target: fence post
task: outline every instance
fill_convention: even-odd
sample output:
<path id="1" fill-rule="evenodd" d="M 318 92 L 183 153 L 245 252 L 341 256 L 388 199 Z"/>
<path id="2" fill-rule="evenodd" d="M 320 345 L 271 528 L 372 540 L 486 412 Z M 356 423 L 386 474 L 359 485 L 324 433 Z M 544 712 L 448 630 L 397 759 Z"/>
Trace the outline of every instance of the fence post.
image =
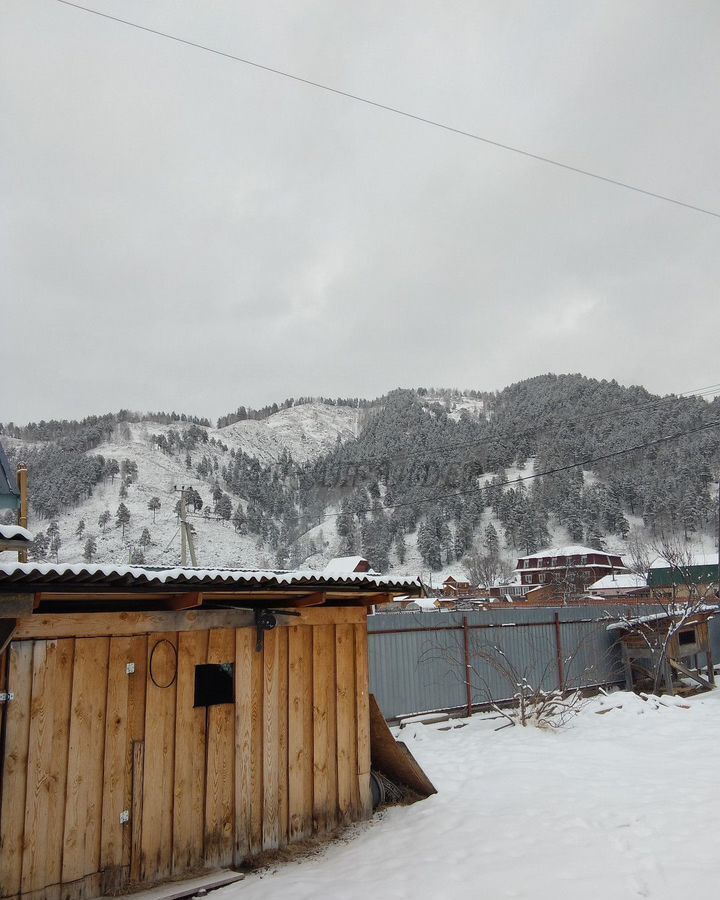
<path id="1" fill-rule="evenodd" d="M 559 687 L 561 691 L 565 691 L 565 678 L 561 629 L 559 613 L 555 612 L 554 617 L 556 653 Z"/>
<path id="2" fill-rule="evenodd" d="M 472 686 L 471 682 L 472 670 L 470 655 L 469 627 L 467 618 L 464 614 L 463 619 L 464 653 L 466 692 L 467 714 L 469 718 L 472 714 Z"/>

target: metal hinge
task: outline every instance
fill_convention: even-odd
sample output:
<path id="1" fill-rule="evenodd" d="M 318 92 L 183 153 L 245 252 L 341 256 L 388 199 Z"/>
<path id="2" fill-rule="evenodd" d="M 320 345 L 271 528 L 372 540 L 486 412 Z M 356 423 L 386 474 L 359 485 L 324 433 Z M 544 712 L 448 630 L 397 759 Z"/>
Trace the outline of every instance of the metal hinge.
<path id="1" fill-rule="evenodd" d="M 14 700 L 16 695 L 12 692 L 0 692 L 0 703 L 6 703 Z"/>

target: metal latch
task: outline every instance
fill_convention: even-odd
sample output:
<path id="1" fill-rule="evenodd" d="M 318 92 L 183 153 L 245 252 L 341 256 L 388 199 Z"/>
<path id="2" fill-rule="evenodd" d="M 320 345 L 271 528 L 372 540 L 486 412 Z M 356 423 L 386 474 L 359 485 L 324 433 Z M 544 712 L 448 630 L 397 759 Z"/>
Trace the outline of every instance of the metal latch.
<path id="1" fill-rule="evenodd" d="M 0 703 L 6 703 L 14 700 L 16 695 L 12 692 L 0 692 Z"/>

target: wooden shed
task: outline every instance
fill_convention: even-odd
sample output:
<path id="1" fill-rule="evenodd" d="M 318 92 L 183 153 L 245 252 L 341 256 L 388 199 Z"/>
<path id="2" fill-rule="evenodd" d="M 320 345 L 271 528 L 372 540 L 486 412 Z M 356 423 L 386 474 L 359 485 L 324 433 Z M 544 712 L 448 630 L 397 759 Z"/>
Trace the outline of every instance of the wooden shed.
<path id="1" fill-rule="evenodd" d="M 368 816 L 371 810 L 366 608 L 386 595 L 420 593 L 419 580 L 372 575 L 272 572 L 3 563 L 0 574 L 0 899 L 81 900 L 203 870 L 240 865 L 252 856 Z"/>
<path id="2" fill-rule="evenodd" d="M 718 612 L 718 608 L 708 608 L 675 613 L 668 611 L 622 620 L 608 626 L 608 631 L 618 633 L 627 690 L 655 690 L 661 687 L 670 695 L 690 690 L 682 679 L 707 690 L 715 685 L 714 665 L 709 630 L 709 619 Z"/>

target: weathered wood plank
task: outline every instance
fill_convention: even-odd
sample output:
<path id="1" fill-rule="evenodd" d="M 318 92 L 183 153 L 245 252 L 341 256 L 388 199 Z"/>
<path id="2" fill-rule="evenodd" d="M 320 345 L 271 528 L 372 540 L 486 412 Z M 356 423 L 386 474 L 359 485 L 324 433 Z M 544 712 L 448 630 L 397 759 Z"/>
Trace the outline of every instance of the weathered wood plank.
<path id="1" fill-rule="evenodd" d="M 373 766 L 395 782 L 405 785 L 424 798 L 436 793 L 436 789 L 404 743 L 395 740 L 374 697 L 370 695 L 370 722 Z"/>
<path id="2" fill-rule="evenodd" d="M 279 662 L 279 644 L 277 632 L 271 631 L 266 633 L 264 651 L 263 716 L 263 816 L 262 845 L 264 850 L 276 849 L 279 845 Z"/>
<path id="3" fill-rule="evenodd" d="M 25 816 L 21 889 L 23 893 L 44 888 L 47 884 L 46 873 L 48 862 L 48 834 L 50 795 L 53 786 L 50 780 L 52 761 L 55 688 L 55 666 L 57 646 L 55 642 L 34 642 L 27 781 L 25 804 Z"/>
<path id="4" fill-rule="evenodd" d="M 369 681 L 367 624 L 364 622 L 354 626 L 355 647 L 356 717 L 358 790 L 359 802 L 358 815 L 363 818 L 369 818 L 372 814 L 372 799 L 370 785 L 371 751 L 369 697 Z"/>
<path id="5" fill-rule="evenodd" d="M 698 673 L 688 668 L 678 661 L 672 658 L 667 658 L 670 665 L 683 675 L 695 681 L 708 689 L 712 689 L 713 685 L 706 679 Z"/>
<path id="6" fill-rule="evenodd" d="M 194 609 L 185 611 L 95 613 L 90 616 L 84 613 L 53 614 L 49 613 L 34 614 L 18 621 L 14 639 L 62 637 L 122 636 L 200 630 L 215 628 L 254 627 L 254 616 L 250 610 L 210 610 Z"/>
<path id="7" fill-rule="evenodd" d="M 279 846 L 284 847 L 288 841 L 288 698 L 289 694 L 288 673 L 288 628 L 284 628 L 277 631 L 278 649 L 278 708 L 279 712 L 278 735 L 278 830 Z"/>
<path id="8" fill-rule="evenodd" d="M 239 865 L 249 856 L 251 839 L 251 814 L 252 780 L 251 760 L 252 746 L 252 667 L 254 648 L 254 635 L 247 629 L 237 629 L 236 634 L 235 681 L 235 833 L 234 864 Z"/>
<path id="9" fill-rule="evenodd" d="M 303 626 L 295 626 L 288 629 L 288 653 L 289 685 L 288 708 L 288 775 L 289 841 L 298 840 L 305 836 L 304 779 L 305 758 L 310 748 L 305 744 L 304 723 L 304 712 L 305 702 L 310 703 L 310 699 L 304 693 L 303 633 L 310 630 Z"/>
<path id="10" fill-rule="evenodd" d="M 205 815 L 205 844 L 204 865 L 214 867 L 222 867 L 232 864 L 234 840 L 234 785 L 235 709 L 232 703 L 213 705 L 207 709 L 207 773 Z M 208 663 L 219 664 L 227 663 L 234 664 L 236 655 L 235 631 L 231 629 L 210 631 L 208 649 Z"/>
<path id="11" fill-rule="evenodd" d="M 126 804 L 126 768 L 128 748 L 128 700 L 130 680 L 134 676 L 127 673 L 127 664 L 133 662 L 132 639 L 127 636 L 110 639 L 105 734 L 103 807 L 102 818 L 101 853 L 101 867 L 105 873 L 105 885 L 107 889 L 120 887 L 122 879 L 124 833 L 130 825 L 121 823 L 121 812 L 130 810 Z"/>
<path id="12" fill-rule="evenodd" d="M 200 866 L 203 861 L 203 847 L 205 804 L 206 714 L 205 707 L 194 707 L 195 681 L 195 666 L 206 663 L 208 651 L 208 633 L 204 631 L 182 633 L 178 634 L 178 676 L 177 680 L 173 828 L 173 874 L 179 874 Z"/>
<path id="13" fill-rule="evenodd" d="M 61 638 L 67 637 L 119 636 L 225 628 L 254 627 L 254 613 L 249 610 L 213 610 L 200 608 L 183 611 L 174 611 L 95 613 L 91 616 L 81 612 L 57 614 L 49 613 L 37 613 L 18 620 L 14 640 Z M 278 617 L 278 627 L 289 627 L 299 623 L 311 625 L 332 624 L 355 624 L 366 621 L 367 612 L 364 607 L 314 607 L 300 610 L 300 617 Z M 87 595 L 99 599 L 101 595 Z"/>
<path id="14" fill-rule="evenodd" d="M 264 666 L 263 653 L 255 651 L 255 643 L 253 634 L 251 663 L 252 669 L 251 698 L 251 752 L 250 761 L 251 773 L 250 849 L 253 854 L 260 852 L 263 846 L 263 770 L 264 690 Z"/>
<path id="15" fill-rule="evenodd" d="M 357 790 L 353 788 L 357 783 L 357 746 L 356 723 L 354 638 L 352 625 L 338 625 L 335 630 L 336 682 L 337 769 L 338 773 L 338 815 L 341 823 L 348 824 L 357 816 L 354 801 L 357 796 Z"/>
<path id="16" fill-rule="evenodd" d="M 304 751 L 302 755 L 302 773 L 303 777 L 302 794 L 302 829 L 305 836 L 311 836 L 313 829 L 314 791 L 314 727 L 313 680 L 313 638 L 312 627 L 301 627 L 301 649 L 302 657 L 301 680 L 303 696 L 303 719 L 302 723 L 304 747 Z"/>
<path id="17" fill-rule="evenodd" d="M 123 866 L 131 871 L 131 880 L 138 881 L 140 876 L 140 844 L 139 839 L 142 829 L 141 817 L 136 820 L 133 809 L 136 799 L 135 795 L 134 750 L 135 743 L 144 742 L 145 726 L 145 714 L 148 644 L 148 637 L 144 635 L 131 637 L 130 656 L 135 668 L 134 672 L 129 678 L 128 689 L 127 737 L 125 782 L 126 790 L 124 808 L 129 809 L 131 813 L 130 827 L 123 830 Z M 133 841 L 137 831 L 138 839 L 137 847 L 138 855 L 135 864 L 137 877 L 132 880 L 132 855 Z M 142 791 L 142 782 L 137 789 Z"/>
<path id="18" fill-rule="evenodd" d="M 27 776 L 29 745 L 33 655 L 33 645 L 12 643 L 6 652 L 9 653 L 9 674 L 6 688 L 15 694 L 15 699 L 7 704 L 5 727 L 5 754 L 2 772 L 3 785 L 0 815 L 0 896 L 11 896 L 20 892 L 21 885 Z"/>
<path id="19" fill-rule="evenodd" d="M 141 877 L 143 881 L 159 880 L 171 874 L 172 866 L 173 785 L 174 775 L 175 723 L 177 661 L 176 652 L 177 634 L 169 632 L 153 635 L 148 641 L 148 671 L 145 716 L 145 730 Z"/>
<path id="20" fill-rule="evenodd" d="M 142 845 L 143 803 L 144 781 L 144 741 L 134 741 L 132 745 L 132 786 L 131 819 L 130 875 L 130 883 L 139 883 L 142 877 L 142 864 L 143 860 Z"/>
<path id="21" fill-rule="evenodd" d="M 17 618 L 31 615 L 33 611 L 35 598 L 34 593 L 9 593 L 0 595 L 0 619 L 11 618 Z"/>
<path id="22" fill-rule="evenodd" d="M 315 831 L 322 832 L 334 827 L 336 819 L 337 795 L 336 709 L 335 686 L 335 629 L 332 624 L 313 627 L 313 714 L 314 728 L 313 749 L 314 753 L 313 820 Z"/>
<path id="23" fill-rule="evenodd" d="M 76 640 L 74 659 L 69 744 L 62 874 L 62 884 L 78 881 L 100 871 L 100 863 L 103 779 L 102 773 L 106 708 L 109 641 L 106 637 Z"/>
<path id="24" fill-rule="evenodd" d="M 56 645 L 52 692 L 53 706 L 53 732 L 51 758 L 49 773 L 50 789 L 48 808 L 48 833 L 47 842 L 48 850 L 45 873 L 45 884 L 52 886 L 61 882 L 64 835 L 67 777 L 68 773 L 69 747 L 75 643 L 72 639 L 57 640 Z"/>

